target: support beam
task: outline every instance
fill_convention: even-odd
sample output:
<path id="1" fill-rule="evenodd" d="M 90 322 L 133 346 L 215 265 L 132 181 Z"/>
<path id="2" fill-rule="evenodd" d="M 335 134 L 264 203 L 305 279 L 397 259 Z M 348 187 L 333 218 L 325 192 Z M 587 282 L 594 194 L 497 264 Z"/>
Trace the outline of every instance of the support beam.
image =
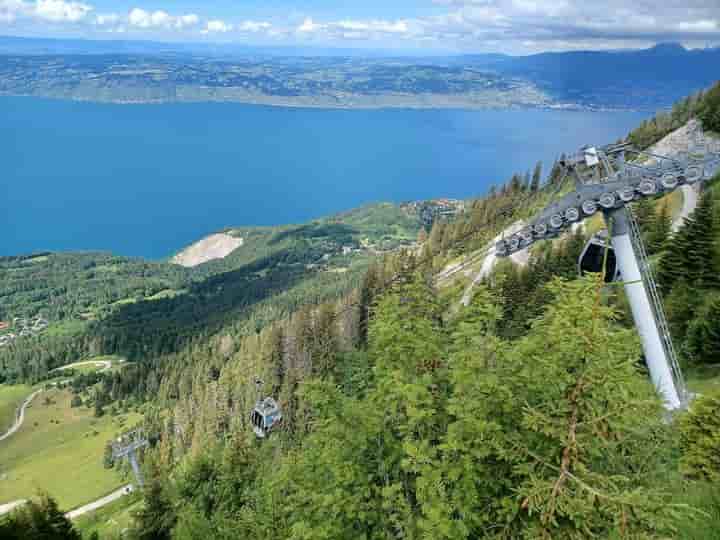
<path id="1" fill-rule="evenodd" d="M 607 211 L 608 228 L 612 231 L 611 240 L 636 327 L 640 336 L 645 357 L 653 384 L 663 400 L 666 408 L 671 411 L 682 407 L 678 390 L 672 375 L 671 365 L 661 337 L 658 324 L 651 306 L 650 298 L 632 241 L 630 226 L 625 207 Z"/>
<path id="2" fill-rule="evenodd" d="M 139 487 L 142 488 L 144 484 L 141 470 L 137 461 L 135 451 L 131 451 L 128 455 L 128 457 Z"/>

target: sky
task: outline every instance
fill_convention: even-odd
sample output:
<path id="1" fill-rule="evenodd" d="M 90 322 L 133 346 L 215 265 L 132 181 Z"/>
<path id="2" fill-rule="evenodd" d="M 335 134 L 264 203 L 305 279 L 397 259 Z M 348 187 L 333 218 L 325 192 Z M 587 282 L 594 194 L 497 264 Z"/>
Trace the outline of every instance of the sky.
<path id="1" fill-rule="evenodd" d="M 429 52 L 498 52 L 518 54 L 563 50 L 642 48 L 661 42 L 676 41 L 692 48 L 720 45 L 720 0 L 467 0 L 95 0 L 0 0 L 0 35 L 193 42 L 217 42 L 269 46 L 332 47 Z"/>

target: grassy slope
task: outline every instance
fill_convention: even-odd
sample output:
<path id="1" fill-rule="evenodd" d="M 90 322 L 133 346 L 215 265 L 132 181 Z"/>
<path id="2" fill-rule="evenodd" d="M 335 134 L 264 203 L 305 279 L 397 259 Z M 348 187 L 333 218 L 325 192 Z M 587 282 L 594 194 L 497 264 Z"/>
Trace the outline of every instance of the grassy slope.
<path id="1" fill-rule="evenodd" d="M 0 444 L 1 463 L 0 504 L 34 495 L 38 489 L 45 490 L 58 499 L 62 508 L 69 509 L 94 500 L 121 485 L 123 481 L 116 472 L 104 469 L 102 463 L 105 442 L 121 429 L 122 422 L 131 425 L 139 420 L 140 416 L 133 413 L 115 418 L 108 416 L 98 419 L 93 418 L 91 409 L 70 407 L 71 392 L 65 390 L 52 389 L 39 396 L 27 410 L 25 424 L 16 435 Z M 55 402 L 49 405 L 43 404 L 47 396 Z"/>
<path id="2" fill-rule="evenodd" d="M 12 424 L 15 419 L 16 411 L 26 397 L 30 395 L 32 391 L 30 386 L 26 385 L 0 385 L 0 433 L 4 433 Z"/>
<path id="3" fill-rule="evenodd" d="M 75 520 L 74 524 L 76 529 L 82 533 L 84 538 L 89 537 L 93 532 L 97 532 L 102 539 L 112 539 L 120 537 L 120 534 L 132 524 L 133 519 L 132 514 L 141 508 L 142 504 L 139 495 L 133 495 L 119 499 L 110 504 L 91 513 L 81 516 Z"/>

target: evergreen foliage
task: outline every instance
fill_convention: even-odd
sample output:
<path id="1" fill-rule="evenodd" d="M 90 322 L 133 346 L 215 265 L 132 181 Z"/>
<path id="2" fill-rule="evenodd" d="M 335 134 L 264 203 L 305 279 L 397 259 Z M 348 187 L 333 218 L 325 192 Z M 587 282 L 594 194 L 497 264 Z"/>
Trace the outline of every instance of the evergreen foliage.
<path id="1" fill-rule="evenodd" d="M 700 288 L 713 288 L 720 287 L 720 254 L 718 247 L 717 239 L 720 234 L 714 208 L 715 200 L 712 192 L 706 192 L 701 196 L 698 206 L 688 218 L 683 226 L 671 240 L 663 254 L 659 267 L 658 276 L 661 285 L 665 291 L 670 291 L 676 282 L 684 281 Z"/>
<path id="2" fill-rule="evenodd" d="M 661 252 L 664 248 L 666 243 L 671 236 L 672 221 L 667 203 L 663 203 L 660 207 L 659 211 L 653 215 L 649 234 L 647 236 L 647 248 L 650 255 Z"/>
<path id="3" fill-rule="evenodd" d="M 577 259 L 586 241 L 581 231 L 559 242 L 537 242 L 525 269 L 504 261 L 486 283 L 477 284 L 469 306 L 458 306 L 454 288 L 438 292 L 432 275 L 463 251 L 478 249 L 512 221 L 532 214 L 561 185 L 562 171 L 555 163 L 544 187 L 540 163 L 529 176 L 517 174 L 484 197 L 468 204 L 466 213 L 453 221 L 435 220 L 420 249 L 392 253 L 342 274 L 308 269 L 328 247 L 356 241 L 357 215 L 259 234 L 256 249 L 196 270 L 155 274 L 155 267 L 105 260 L 127 279 L 128 287 L 117 287 L 102 268 L 86 267 L 79 273 L 92 287 L 87 299 L 75 281 L 48 282 L 44 296 L 66 290 L 67 314 L 96 313 L 75 335 L 32 340 L 0 352 L 0 378 L 42 381 L 54 365 L 93 353 L 125 351 L 131 359 L 121 371 L 76 376 L 71 383 L 79 406 L 86 395 L 98 414 L 144 401 L 144 430 L 153 436 L 144 461 L 153 470 L 130 539 L 380 539 L 397 538 L 496 539 L 665 538 L 677 535 L 673 524 L 689 522 L 683 508 L 665 493 L 661 472 L 676 468 L 670 431 L 663 422 L 659 404 L 639 367 L 637 337 L 616 307 L 624 304 L 592 276 L 577 281 Z M 659 271 L 673 332 L 682 336 L 683 351 L 698 362 L 712 362 L 720 353 L 720 321 L 718 236 L 713 197 L 708 193 L 682 230 L 669 238 L 669 211 L 642 200 L 636 211 L 652 253 L 660 253 Z M 247 414 L 265 394 L 277 398 L 284 420 L 264 441 L 255 441 Z M 701 96 L 685 100 L 665 119 L 657 120 L 632 135 L 642 145 L 695 114 L 707 100 Z M 712 443 L 697 423 L 685 428 L 683 452 L 688 476 L 708 477 L 691 471 L 694 463 L 710 463 Z M 24 278 L 13 282 L 13 309 L 29 298 L 32 284 Z M 2 259 L 1 266 L 40 279 L 42 265 L 28 274 L 20 272 L 28 263 Z M 160 286 L 184 291 L 181 295 L 147 300 Z M 109 308 L 101 307 L 125 293 L 137 301 Z M 83 258 L 65 262 L 50 255 L 48 264 L 90 264 Z M 107 468 L 114 466 L 109 444 L 102 459 Z M 152 276 L 146 291 L 140 287 L 142 271 Z M 712 408 L 693 415 L 718 416 Z"/>
<path id="4" fill-rule="evenodd" d="M 172 530 L 175 525 L 177 517 L 171 500 L 162 485 L 159 478 L 153 477 L 145 488 L 142 508 L 134 514 L 136 525 L 131 534 L 132 540 L 170 540 L 172 536 Z"/>
<path id="5" fill-rule="evenodd" d="M 697 310 L 695 317 L 686 319 L 688 322 L 686 336 L 686 344 L 685 349 L 691 358 L 699 363 L 708 364 L 717 363 L 720 359 L 720 295 L 715 294 L 707 297 Z"/>
<path id="6" fill-rule="evenodd" d="M 538 162 L 535 166 L 533 172 L 532 179 L 530 185 L 530 192 L 537 192 L 540 188 L 542 172 L 542 163 Z"/>
<path id="7" fill-rule="evenodd" d="M 706 93 L 702 92 L 687 97 L 674 105 L 671 111 L 659 113 L 654 117 L 641 123 L 639 127 L 632 131 L 627 140 L 640 149 L 646 149 L 654 144 L 673 131 L 681 127 L 706 109 L 707 96 L 720 88 L 720 83 L 718 83 Z M 705 129 L 709 128 L 703 121 Z M 715 109 L 710 105 L 711 110 Z"/>
<path id="8" fill-rule="evenodd" d="M 704 129 L 720 133 L 720 82 L 719 82 L 705 94 L 698 116 L 702 121 Z"/>
<path id="9" fill-rule="evenodd" d="M 38 501 L 29 501 L 4 518 L 0 518 L 0 537 L 4 540 L 81 540 L 81 536 L 71 523 L 59 509 L 56 501 L 47 494 L 41 494 Z"/>
<path id="10" fill-rule="evenodd" d="M 720 395 L 717 391 L 712 394 L 698 397 L 692 404 L 690 410 L 685 414 L 680 423 L 682 455 L 680 462 L 681 470 L 690 477 L 716 483 L 720 482 L 720 419 Z"/>
<path id="11" fill-rule="evenodd" d="M 351 539 L 422 538 L 583 538 L 616 534 L 641 538 L 669 532 L 680 510 L 646 482 L 659 458 L 658 446 L 666 443 L 653 426 L 662 426 L 659 405 L 637 371 L 638 346 L 632 332 L 616 327 L 614 311 L 599 299 L 599 285 L 595 276 L 576 283 L 553 282 L 548 288 L 552 302 L 520 341 L 508 342 L 497 335 L 503 316 L 496 293 L 480 285 L 470 304 L 449 321 L 442 321 L 443 306 L 422 272 L 410 269 L 407 278 L 380 295 L 370 319 L 367 354 L 335 354 L 334 370 L 309 370 L 297 389 L 297 413 L 292 420 L 305 426 L 291 438 L 277 434 L 259 446 L 249 443 L 247 434 L 235 433 L 221 446 L 210 446 L 183 459 L 168 487 L 151 484 L 134 534 L 136 538 L 175 538 Z M 344 383 L 359 369 L 365 387 Z"/>

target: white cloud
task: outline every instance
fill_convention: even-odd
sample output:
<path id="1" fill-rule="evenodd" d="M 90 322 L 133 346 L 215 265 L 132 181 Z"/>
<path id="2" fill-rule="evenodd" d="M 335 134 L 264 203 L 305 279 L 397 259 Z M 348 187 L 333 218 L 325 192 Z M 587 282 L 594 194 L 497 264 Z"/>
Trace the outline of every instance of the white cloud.
<path id="1" fill-rule="evenodd" d="M 360 19 L 341 17 L 319 21 L 310 13 L 298 24 L 293 14 L 270 21 L 226 21 L 208 14 L 178 14 L 161 10 L 148 10 L 138 5 L 125 14 L 96 13 L 91 0 L 0 0 L 0 25 L 41 23 L 40 30 L 51 22 L 53 29 L 61 24 L 88 25 L 98 31 L 155 33 L 160 37 L 170 32 L 200 32 L 204 34 L 221 34 L 232 32 L 266 38 L 293 40 L 313 40 L 330 44 L 344 40 L 365 40 L 369 47 L 379 43 L 384 47 L 412 43 L 419 46 L 430 41 L 446 48 L 514 52 L 531 52 L 554 49 L 644 46 L 660 41 L 675 41 L 720 44 L 720 0 L 605 0 L 593 3 L 586 0 L 432 0 L 440 14 L 414 18 L 411 11 L 406 18 L 390 19 L 371 17 Z"/>
<path id="2" fill-rule="evenodd" d="M 93 6 L 77 0 L 36 0 L 32 2 L 27 0 L 0 0 L 0 22 L 12 22 L 20 18 L 41 20 L 57 23 L 73 23 L 86 22 L 95 26 L 102 26 L 107 31 L 125 32 L 127 26 L 137 29 L 170 29 L 183 30 L 191 28 L 200 24 L 200 17 L 196 14 L 173 15 L 163 10 L 149 11 L 138 7 L 132 8 L 126 16 L 121 16 L 116 13 L 99 13 L 90 19 L 89 14 L 95 10 Z"/>
<path id="3" fill-rule="evenodd" d="M 200 19 L 198 15 L 194 14 L 186 14 L 176 18 L 174 26 L 178 29 L 182 29 L 186 28 L 193 27 L 199 24 Z"/>
<path id="4" fill-rule="evenodd" d="M 203 34 L 216 33 L 224 33 L 232 31 L 233 27 L 231 24 L 227 24 L 222 20 L 218 19 L 208 20 L 205 27 L 202 31 Z"/>
<path id="5" fill-rule="evenodd" d="M 308 36 L 312 35 L 320 37 L 339 39 L 371 39 L 389 35 L 401 37 L 407 37 L 416 33 L 418 27 L 413 20 L 403 20 L 391 21 L 379 19 L 364 20 L 346 19 L 317 24 L 312 18 L 306 18 L 295 30 L 298 34 Z"/>
<path id="6" fill-rule="evenodd" d="M 152 13 L 151 18 L 150 16 L 151 21 L 151 25 L 159 27 L 163 26 L 165 27 L 170 26 L 171 22 L 171 18 L 169 14 L 164 11 L 160 10 Z"/>
<path id="7" fill-rule="evenodd" d="M 94 20 L 94 24 L 101 26 L 113 26 L 117 24 L 120 20 L 120 15 L 113 13 L 107 14 L 100 14 L 96 15 Z"/>
<path id="8" fill-rule="evenodd" d="M 393 22 L 382 20 L 359 21 L 357 20 L 343 20 L 336 23 L 337 27 L 343 30 L 357 31 L 362 32 L 375 32 L 397 34 L 403 34 L 409 32 L 408 23 L 405 21 L 399 21 Z"/>
<path id="9" fill-rule="evenodd" d="M 93 10 L 92 6 L 80 2 L 59 0 L 36 0 L 32 14 L 38 18 L 53 22 L 78 22 L 84 19 Z"/>
<path id="10" fill-rule="evenodd" d="M 237 30 L 244 32 L 250 32 L 255 33 L 269 30 L 272 25 L 268 22 L 260 22 L 248 20 L 249 21 L 244 21 L 237 26 Z"/>
<path id="11" fill-rule="evenodd" d="M 127 19 L 127 23 L 131 26 L 142 29 L 173 29 L 183 30 L 197 25 L 200 21 L 199 15 L 194 14 L 188 14 L 177 16 L 172 15 L 162 10 L 158 10 L 151 12 L 145 10 L 141 8 L 133 8 L 128 14 Z"/>
<path id="12" fill-rule="evenodd" d="M 11 23 L 15 21 L 24 8 L 24 3 L 20 0 L 0 0 L 0 22 Z"/>
<path id="13" fill-rule="evenodd" d="M 128 15 L 128 23 L 132 26 L 143 28 L 149 28 L 155 25 L 154 23 L 154 19 L 158 21 L 167 16 L 167 13 L 160 11 L 152 13 L 140 8 L 133 8 Z"/>
<path id="14" fill-rule="evenodd" d="M 314 23 L 313 19 L 308 17 L 309 18 L 305 18 L 302 24 L 298 26 L 297 31 L 301 33 L 313 33 L 318 31 L 325 26 Z"/>
<path id="15" fill-rule="evenodd" d="M 677 24 L 677 30 L 684 32 L 709 32 L 718 31 L 720 28 L 720 23 L 716 20 L 700 20 L 696 21 L 685 21 Z"/>
<path id="16" fill-rule="evenodd" d="M 76 1 L 54 0 L 35 0 L 35 2 L 28 2 L 24 0 L 0 0 L 0 22 L 13 22 L 22 17 L 56 23 L 76 23 L 84 20 L 93 9 L 93 7 L 85 3 Z"/>

